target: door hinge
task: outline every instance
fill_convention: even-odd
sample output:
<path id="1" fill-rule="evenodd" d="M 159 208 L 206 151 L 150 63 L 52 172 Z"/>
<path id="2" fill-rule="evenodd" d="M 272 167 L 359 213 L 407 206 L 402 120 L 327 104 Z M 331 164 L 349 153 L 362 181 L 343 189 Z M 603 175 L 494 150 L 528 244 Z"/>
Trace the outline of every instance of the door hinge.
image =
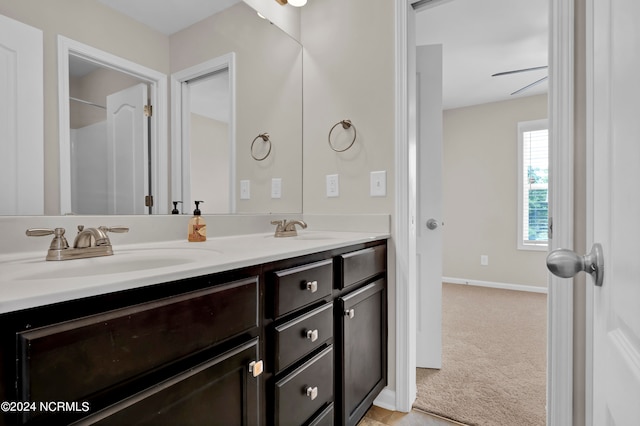
<path id="1" fill-rule="evenodd" d="M 144 108 L 144 113 L 145 117 L 151 117 L 153 112 L 152 105 L 145 105 Z"/>
<path id="2" fill-rule="evenodd" d="M 145 206 L 148 207 L 153 207 L 154 203 L 153 196 L 151 195 L 147 195 L 149 196 L 145 196 Z"/>

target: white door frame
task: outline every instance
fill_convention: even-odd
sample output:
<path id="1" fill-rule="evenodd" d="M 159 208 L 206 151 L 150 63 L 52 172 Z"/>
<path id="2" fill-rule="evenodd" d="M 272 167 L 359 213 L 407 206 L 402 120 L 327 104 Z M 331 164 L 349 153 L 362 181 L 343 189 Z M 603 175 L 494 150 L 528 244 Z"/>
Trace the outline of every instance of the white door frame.
<path id="1" fill-rule="evenodd" d="M 167 121 L 167 76 L 157 71 L 93 47 L 63 36 L 58 35 L 58 88 L 60 167 L 60 206 L 62 215 L 72 213 L 71 196 L 70 131 L 69 90 L 69 54 L 73 55 L 135 77 L 148 83 L 150 87 L 149 95 L 154 109 L 151 119 L 151 149 L 150 156 L 152 167 L 151 182 L 154 199 L 154 205 L 151 211 L 155 214 L 169 214 L 168 168 Z"/>
<path id="2" fill-rule="evenodd" d="M 236 110 L 235 106 L 236 92 L 236 65 L 235 52 L 231 52 L 177 72 L 171 75 L 171 88 L 172 106 L 171 110 L 172 144 L 171 158 L 172 176 L 171 180 L 173 197 L 177 200 L 182 200 L 185 211 L 191 206 L 190 161 L 190 128 L 182 126 L 182 122 L 189 118 L 185 115 L 190 111 L 183 107 L 184 100 L 183 93 L 183 84 L 190 80 L 221 70 L 228 69 L 229 79 L 230 107 L 229 122 L 229 180 L 230 184 L 229 193 L 229 213 L 236 213 L 235 179 L 236 173 Z"/>
<path id="3" fill-rule="evenodd" d="M 408 72 L 415 69 L 415 60 L 410 52 L 415 48 L 414 14 L 410 6 L 417 0 L 396 0 L 396 202 L 393 234 L 395 242 L 396 260 L 396 369 L 395 410 L 408 412 L 416 397 L 416 362 L 415 357 L 416 339 L 416 274 L 415 255 L 416 215 L 415 168 L 410 167 L 415 150 L 415 110 L 409 102 L 412 75 Z M 553 220 L 553 238 L 549 248 L 573 248 L 573 152 L 574 66 L 574 0 L 550 0 L 549 75 L 549 114 L 551 147 L 550 154 L 554 175 L 551 182 L 551 208 Z M 571 284 L 550 277 L 548 294 L 547 425 L 572 425 L 573 397 L 573 290 Z"/>

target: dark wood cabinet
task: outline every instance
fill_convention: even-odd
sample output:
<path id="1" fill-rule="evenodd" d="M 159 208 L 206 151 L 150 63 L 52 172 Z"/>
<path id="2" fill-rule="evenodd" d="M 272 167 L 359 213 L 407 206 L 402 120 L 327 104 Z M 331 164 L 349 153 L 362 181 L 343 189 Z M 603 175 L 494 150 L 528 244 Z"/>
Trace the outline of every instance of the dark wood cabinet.
<path id="1" fill-rule="evenodd" d="M 297 260 L 301 263 L 282 270 L 277 269 L 281 264 L 273 265 L 274 271 L 267 274 L 267 287 L 274 286 L 272 300 L 266 302 L 274 305 L 272 322 L 268 328 L 267 359 L 273 360 L 267 385 L 268 404 L 275 408 L 267 411 L 268 424 L 283 425 L 355 425 L 361 419 L 387 382 L 387 355 L 386 244 L 376 243 L 345 249 L 331 255 L 330 259 L 310 263 L 305 257 Z M 321 275 L 323 286 L 331 278 L 329 290 L 320 291 L 316 294 L 304 293 L 305 284 L 316 280 Z M 293 295 L 303 293 L 303 297 L 295 296 L 296 302 L 283 303 L 282 281 L 287 276 L 289 290 Z M 324 359 L 329 352 L 333 358 L 332 369 L 311 368 L 319 359 Z M 332 387 L 331 394 L 326 391 L 328 386 Z M 310 389 L 310 395 L 305 395 L 305 389 Z"/>
<path id="2" fill-rule="evenodd" d="M 226 272 L 180 280 L 0 315 L 0 395 L 3 401 L 76 403 L 82 409 L 0 412 L 0 426 L 64 424 L 101 425 L 119 424 L 276 425 L 351 425 L 360 420 L 386 382 L 387 356 L 386 241 L 372 241 Z"/>
<path id="3" fill-rule="evenodd" d="M 246 343 L 170 379 L 156 385 L 117 404 L 80 421 L 75 425 L 98 425 L 102 426 L 141 425 L 260 425 L 259 410 L 260 380 L 253 376 L 248 367 L 258 356 L 258 338 Z"/>
<path id="4" fill-rule="evenodd" d="M 80 401 L 99 391 L 148 372 L 160 366 L 180 359 L 259 326 L 258 309 L 259 296 L 258 276 L 215 286 L 181 295 L 175 296 L 17 333 L 18 347 L 18 383 L 20 400 L 28 401 Z"/>
<path id="5" fill-rule="evenodd" d="M 386 383 L 387 354 L 386 341 L 386 301 L 384 280 L 380 279 L 359 289 L 339 298 L 341 316 L 340 321 L 340 370 L 341 402 L 340 406 L 341 424 L 348 425 L 355 425 L 362 418 Z"/>
<path id="6" fill-rule="evenodd" d="M 260 270 L 252 267 L 245 270 L 193 278 L 22 311 L 0 316 L 1 367 L 2 391 L 6 400 L 28 403 L 30 409 L 2 413 L 0 425 L 99 424 L 218 424 L 263 425 L 264 387 L 261 376 L 255 377 L 249 367 L 253 361 L 262 367 L 262 294 Z M 49 411 L 41 408 L 42 402 L 54 404 Z M 57 403 L 67 404 L 67 408 L 56 408 Z"/>

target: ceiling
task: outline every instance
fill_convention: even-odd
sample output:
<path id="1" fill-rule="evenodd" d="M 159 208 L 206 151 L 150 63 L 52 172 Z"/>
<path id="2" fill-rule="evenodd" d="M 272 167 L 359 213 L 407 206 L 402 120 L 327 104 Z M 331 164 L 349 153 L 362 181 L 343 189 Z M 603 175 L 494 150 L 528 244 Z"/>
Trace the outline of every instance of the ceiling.
<path id="1" fill-rule="evenodd" d="M 548 65 L 548 0 L 447 0 L 418 10 L 416 20 L 416 45 L 443 44 L 443 107 L 448 109 L 546 93 L 548 86 L 546 82 L 511 97 L 511 93 L 547 75 L 547 70 L 542 70 L 497 77 L 490 76 L 498 72 Z"/>
<path id="2" fill-rule="evenodd" d="M 490 77 L 495 73 L 505 71 L 548 65 L 548 0 L 432 0 L 419 2 L 426 4 L 417 11 L 416 26 L 416 45 L 443 44 L 443 107 L 448 109 L 546 93 L 548 88 L 546 82 L 515 96 L 511 93 L 545 76 L 547 69 L 498 77 Z M 165 34 L 170 35 L 242 0 L 97 0 Z"/>
<path id="3" fill-rule="evenodd" d="M 100 2 L 166 35 L 172 34 L 235 4 L 242 0 L 127 0 L 97 0 Z"/>

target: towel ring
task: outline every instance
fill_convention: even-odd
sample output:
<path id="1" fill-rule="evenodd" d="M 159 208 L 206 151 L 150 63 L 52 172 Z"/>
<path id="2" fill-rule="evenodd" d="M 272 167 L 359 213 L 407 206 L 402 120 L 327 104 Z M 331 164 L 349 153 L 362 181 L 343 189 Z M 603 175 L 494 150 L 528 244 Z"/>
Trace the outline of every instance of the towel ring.
<path id="1" fill-rule="evenodd" d="M 355 142 L 357 134 L 356 132 L 356 128 L 349 119 L 345 119 L 340 121 L 333 126 L 330 131 L 328 138 L 328 142 L 332 150 L 336 152 L 343 152 L 351 148 Z M 346 130 L 353 127 L 354 134 L 353 139 L 347 147 L 343 149 L 336 149 L 333 145 L 331 141 L 331 135 L 334 129 L 341 124 L 342 128 Z"/>
<path id="2" fill-rule="evenodd" d="M 250 150 L 252 158 L 256 160 L 257 161 L 262 161 L 267 158 L 270 154 L 272 146 L 269 136 L 269 134 L 265 132 L 265 133 L 260 134 L 254 138 L 253 142 L 252 142 Z M 263 157 L 259 158 L 254 155 L 253 150 L 254 146 L 256 142 L 259 138 L 263 140 L 262 141 L 266 143 L 268 142 L 268 151 Z"/>

